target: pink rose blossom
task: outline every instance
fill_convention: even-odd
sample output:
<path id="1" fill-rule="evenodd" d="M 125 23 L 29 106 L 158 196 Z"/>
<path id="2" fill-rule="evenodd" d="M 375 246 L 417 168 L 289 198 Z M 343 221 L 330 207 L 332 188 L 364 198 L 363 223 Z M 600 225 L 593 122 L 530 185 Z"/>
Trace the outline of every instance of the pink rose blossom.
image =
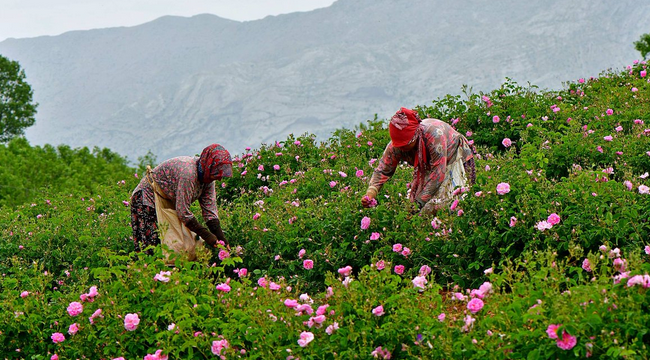
<path id="1" fill-rule="evenodd" d="M 643 79 L 644 76 L 645 78 L 647 74 L 646 70 L 642 70 L 641 72 L 640 70 L 640 75 Z"/>
<path id="2" fill-rule="evenodd" d="M 552 339 L 557 339 L 558 337 L 557 332 L 558 328 L 562 326 L 562 324 L 550 324 L 547 328 L 546 332 L 549 338 Z"/>
<path id="3" fill-rule="evenodd" d="M 52 334 L 51 338 L 53 342 L 54 343 L 56 344 L 65 341 L 65 337 L 62 333 L 58 332 L 56 332 Z"/>
<path id="4" fill-rule="evenodd" d="M 76 316 L 82 313 L 83 309 L 83 307 L 81 303 L 77 302 L 71 302 L 68 307 L 67 310 L 70 316 Z"/>
<path id="5" fill-rule="evenodd" d="M 212 342 L 211 350 L 213 354 L 218 356 L 222 356 L 222 352 L 223 350 L 228 348 L 229 346 L 228 341 L 224 339 L 216 341 Z"/>
<path id="6" fill-rule="evenodd" d="M 496 188 L 498 194 L 500 195 L 504 195 L 510 192 L 510 185 L 507 183 L 502 183 L 499 183 Z"/>
<path id="7" fill-rule="evenodd" d="M 646 245 L 644 248 L 645 253 L 648 255 L 650 255 L 650 246 Z"/>
<path id="8" fill-rule="evenodd" d="M 426 265 L 422 265 L 419 271 L 419 275 L 422 276 L 426 276 L 432 272 L 430 271 L 432 271 L 430 267 Z"/>
<path id="9" fill-rule="evenodd" d="M 258 286 L 265 288 L 266 286 L 267 288 L 268 282 L 265 277 L 262 277 L 257 280 Z"/>
<path id="10" fill-rule="evenodd" d="M 536 228 L 540 231 L 542 231 L 550 229 L 554 226 L 546 221 L 539 221 L 541 222 L 537 223 Z"/>
<path id="11" fill-rule="evenodd" d="M 502 145 L 507 148 L 511 146 L 512 146 L 512 141 L 508 138 L 504 138 L 502 141 Z"/>
<path id="12" fill-rule="evenodd" d="M 21 291 L 20 297 L 23 298 L 27 297 L 29 294 L 29 292 L 27 291 L 23 291 L 22 293 Z"/>
<path id="13" fill-rule="evenodd" d="M 373 315 L 378 316 L 378 317 L 384 315 L 385 313 L 382 305 L 379 306 L 373 309 L 372 310 Z"/>
<path id="14" fill-rule="evenodd" d="M 370 240 L 378 240 L 380 237 L 380 233 L 376 232 L 373 232 L 370 237 Z"/>
<path id="15" fill-rule="evenodd" d="M 365 217 L 365 215 L 361 221 L 361 229 L 364 230 L 368 229 L 368 228 L 370 224 L 371 220 L 369 217 Z"/>
<path id="16" fill-rule="evenodd" d="M 307 259 L 303 261 L 303 267 L 308 270 L 312 269 L 314 264 L 313 261 L 314 260 Z"/>
<path id="17" fill-rule="evenodd" d="M 140 322 L 139 316 L 134 313 L 130 313 L 132 314 L 127 314 L 124 319 L 124 325 L 126 330 L 130 331 L 134 331 L 137 327 Z"/>
<path id="18" fill-rule="evenodd" d="M 59 360 L 59 356 L 57 354 L 53 354 L 50 359 L 51 360 Z M 124 360 L 123 357 L 122 360 Z M 112 359 L 115 360 L 117 359 Z"/>
<path id="19" fill-rule="evenodd" d="M 438 319 L 441 323 L 442 322 L 445 320 L 446 316 L 446 314 L 445 313 L 441 313 L 442 314 L 439 314 Z"/>
<path id="20" fill-rule="evenodd" d="M 401 253 L 402 255 L 406 257 L 410 255 L 411 254 L 411 250 L 407 247 L 404 247 Z"/>
<path id="21" fill-rule="evenodd" d="M 325 331 L 328 335 L 332 335 L 335 331 L 339 329 L 339 326 L 337 322 L 334 322 L 334 323 L 328 326 Z"/>
<path id="22" fill-rule="evenodd" d="M 264 171 L 264 166 L 263 165 L 259 165 L 258 167 L 258 171 Z"/>
<path id="23" fill-rule="evenodd" d="M 145 360 L 168 360 L 168 355 L 164 355 L 162 354 L 162 350 L 158 349 L 154 354 L 148 354 L 142 359 Z"/>
<path id="24" fill-rule="evenodd" d="M 313 333 L 309 332 L 302 332 L 298 341 L 299 346 L 303 347 L 307 346 L 310 342 L 314 340 L 314 336 Z"/>
<path id="25" fill-rule="evenodd" d="M 216 290 L 224 292 L 228 292 L 232 289 L 231 288 L 228 284 L 224 283 L 222 283 L 216 286 Z"/>
<path id="26" fill-rule="evenodd" d="M 170 281 L 169 275 L 170 276 L 171 276 L 171 272 L 169 271 L 161 271 L 161 272 L 155 275 L 154 278 L 155 281 L 158 281 L 166 283 Z"/>
<path id="27" fill-rule="evenodd" d="M 351 275 L 352 271 L 352 267 L 350 266 L 345 266 L 347 267 L 340 268 L 338 269 L 338 273 L 346 277 Z"/>
<path id="28" fill-rule="evenodd" d="M 280 170 L 280 166 L 279 165 L 275 165 L 274 164 L 273 169 L 276 171 Z"/>
<path id="29" fill-rule="evenodd" d="M 364 176 L 364 171 L 362 170 L 357 170 L 355 174 L 356 177 L 360 178 Z"/>
<path id="30" fill-rule="evenodd" d="M 609 107 L 606 111 L 606 114 L 609 116 L 613 115 L 613 110 L 610 108 Z"/>
<path id="31" fill-rule="evenodd" d="M 586 258 L 583 260 L 582 267 L 585 271 L 590 272 L 592 271 L 590 262 L 588 258 Z"/>
<path id="32" fill-rule="evenodd" d="M 627 180 L 625 181 L 623 182 L 625 183 L 623 183 L 628 190 L 629 191 L 631 191 L 633 187 L 633 186 L 632 182 L 631 182 Z"/>
<path id="33" fill-rule="evenodd" d="M 639 194 L 650 194 L 650 188 L 648 186 L 644 185 L 640 185 L 638 188 Z"/>
<path id="34" fill-rule="evenodd" d="M 78 331 L 79 329 L 77 323 L 74 323 L 69 326 L 68 333 L 71 335 L 75 335 Z"/>
<path id="35" fill-rule="evenodd" d="M 427 282 L 428 282 L 424 276 L 416 276 L 412 281 L 413 284 L 415 288 L 425 289 Z"/>
<path id="36" fill-rule="evenodd" d="M 610 135 L 603 137 L 604 140 L 609 142 L 613 141 L 613 137 Z"/>
<path id="37" fill-rule="evenodd" d="M 238 275 L 240 278 L 243 277 L 247 276 L 247 270 L 246 268 L 243 268 L 239 269 Z"/>
<path id="38" fill-rule="evenodd" d="M 636 275 L 628 279 L 627 286 L 628 287 L 632 287 L 636 285 L 640 285 L 644 288 L 649 288 L 650 286 L 650 276 L 646 274 L 644 275 Z"/>
<path id="39" fill-rule="evenodd" d="M 399 275 L 403 274 L 403 273 L 405 269 L 403 265 L 398 265 L 394 267 L 394 272 Z"/>
<path id="40" fill-rule="evenodd" d="M 517 218 L 513 216 L 510 219 L 509 227 L 510 225 L 510 227 L 514 227 L 515 226 L 517 222 Z"/>
<path id="41" fill-rule="evenodd" d="M 376 265 L 377 269 L 381 271 L 382 270 L 385 268 L 385 264 L 384 260 L 381 260 L 376 263 Z"/>
<path id="42" fill-rule="evenodd" d="M 391 354 L 389 350 L 388 349 L 384 349 L 380 346 L 373 350 L 370 354 L 371 356 L 375 358 L 382 359 L 391 359 Z"/>
<path id="43" fill-rule="evenodd" d="M 469 301 L 467 305 L 467 309 L 471 311 L 474 314 L 481 310 L 484 306 L 484 302 L 479 298 L 473 298 L 473 299 Z"/>
<path id="44" fill-rule="evenodd" d="M 493 123 L 499 123 L 500 119 L 499 116 L 495 115 L 492 120 L 493 120 Z"/>
<path id="45" fill-rule="evenodd" d="M 554 225 L 558 224 L 561 220 L 560 216 L 555 213 L 553 213 L 548 216 L 547 221 L 549 224 Z"/>
<path id="46" fill-rule="evenodd" d="M 253 220 L 256 220 L 260 218 L 261 216 L 261 214 L 257 213 L 256 212 L 253 216 Z"/>
<path id="47" fill-rule="evenodd" d="M 337 182 L 335 181 L 331 181 L 329 184 L 330 187 L 333 188 L 337 185 Z"/>
<path id="48" fill-rule="evenodd" d="M 569 334 L 565 331 L 563 330 L 561 339 L 557 339 L 557 345 L 560 349 L 567 350 L 571 350 L 577 343 L 577 338 Z"/>
<path id="49" fill-rule="evenodd" d="M 401 252 L 403 247 L 400 243 L 398 243 L 393 245 L 392 250 L 395 252 Z"/>

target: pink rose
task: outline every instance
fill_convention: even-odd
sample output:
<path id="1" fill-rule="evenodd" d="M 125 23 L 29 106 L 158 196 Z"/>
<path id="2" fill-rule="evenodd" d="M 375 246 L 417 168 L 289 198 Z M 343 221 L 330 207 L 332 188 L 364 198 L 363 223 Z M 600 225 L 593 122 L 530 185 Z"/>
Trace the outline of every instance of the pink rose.
<path id="1" fill-rule="evenodd" d="M 68 333 L 71 335 L 75 335 L 78 331 L 79 329 L 77 324 L 75 323 L 74 323 L 69 326 Z"/>
<path id="2" fill-rule="evenodd" d="M 364 230 L 368 229 L 368 228 L 370 224 L 371 220 L 369 217 L 365 217 L 365 215 L 361 221 L 361 229 Z"/>
<path id="3" fill-rule="evenodd" d="M 222 283 L 216 286 L 216 290 L 224 292 L 228 292 L 232 289 L 231 288 L 228 284 L 224 283 Z"/>
<path id="4" fill-rule="evenodd" d="M 241 268 L 238 273 L 239 278 L 247 276 L 247 269 L 245 268 Z"/>
<path id="5" fill-rule="evenodd" d="M 350 266 L 345 266 L 347 267 L 340 268 L 338 269 L 338 273 L 346 277 L 351 275 L 352 271 L 352 267 Z"/>
<path id="6" fill-rule="evenodd" d="M 420 268 L 419 273 L 419 275 L 422 276 L 426 276 L 432 272 L 430 271 L 432 271 L 430 267 L 426 265 L 424 265 Z"/>
<path id="7" fill-rule="evenodd" d="M 588 272 L 591 272 L 592 270 L 590 266 L 591 265 L 588 258 L 586 258 L 583 260 L 582 267 L 583 269 Z"/>
<path id="8" fill-rule="evenodd" d="M 53 342 L 54 343 L 56 344 L 65 341 L 65 337 L 62 333 L 58 332 L 56 332 L 52 334 L 51 338 Z"/>
<path id="9" fill-rule="evenodd" d="M 577 338 L 569 334 L 565 331 L 562 332 L 562 337 L 561 339 L 557 339 L 556 343 L 558 347 L 564 350 L 571 350 L 577 343 Z"/>
<path id="10" fill-rule="evenodd" d="M 381 260 L 376 263 L 376 265 L 377 269 L 381 271 L 382 270 L 385 268 L 385 264 L 384 260 Z"/>
<path id="11" fill-rule="evenodd" d="M 500 119 L 499 116 L 495 115 L 492 120 L 493 120 L 493 123 L 499 123 Z"/>
<path id="12" fill-rule="evenodd" d="M 211 350 L 214 355 L 221 356 L 221 352 L 229 347 L 228 341 L 224 339 L 223 340 L 213 341 L 212 343 Z"/>
<path id="13" fill-rule="evenodd" d="M 613 110 L 609 108 L 606 110 L 606 114 L 609 115 L 613 115 Z"/>
<path id="14" fill-rule="evenodd" d="M 372 308 L 372 313 L 376 316 L 381 316 L 385 314 L 384 311 L 384 310 L 382 305 L 381 305 L 377 307 L 373 309 Z"/>
<path id="15" fill-rule="evenodd" d="M 364 176 L 364 171 L 362 170 L 357 170 L 355 174 L 356 177 L 360 178 Z"/>
<path id="16" fill-rule="evenodd" d="M 510 185 L 507 183 L 503 183 L 503 182 L 498 184 L 496 189 L 498 194 L 501 195 L 502 195 L 506 194 L 510 192 Z"/>
<path id="17" fill-rule="evenodd" d="M 546 332 L 550 339 L 557 339 L 558 337 L 557 332 L 558 328 L 562 326 L 562 324 L 550 324 L 547 328 Z"/>
<path id="18" fill-rule="evenodd" d="M 77 302 L 71 302 L 68 307 L 67 310 L 70 316 L 76 316 L 82 313 L 83 309 L 83 307 L 81 303 Z"/>
<path id="19" fill-rule="evenodd" d="M 314 264 L 313 265 L 313 261 L 309 259 L 307 259 L 303 261 L 303 267 L 308 270 L 312 269 Z"/>
<path id="20" fill-rule="evenodd" d="M 313 333 L 309 332 L 302 332 L 298 341 L 299 346 L 303 347 L 307 346 L 310 342 L 314 340 L 314 336 Z"/>
<path id="21" fill-rule="evenodd" d="M 23 291 L 22 293 L 21 291 L 20 297 L 23 298 L 27 297 L 29 294 L 29 292 L 27 291 Z"/>
<path id="22" fill-rule="evenodd" d="M 508 138 L 504 138 L 502 141 L 502 145 L 507 148 L 511 146 L 512 146 L 512 141 Z"/>
<path id="23" fill-rule="evenodd" d="M 427 282 L 428 282 L 424 276 L 416 276 L 412 281 L 413 284 L 415 288 L 425 289 Z"/>
<path id="24" fill-rule="evenodd" d="M 403 247 L 401 247 L 403 246 L 399 243 L 393 245 L 392 250 L 395 252 L 401 252 Z"/>
<path id="25" fill-rule="evenodd" d="M 439 314 L 438 319 L 441 323 L 442 322 L 445 320 L 446 316 L 446 314 L 445 313 L 441 313 L 442 314 Z"/>
<path id="26" fill-rule="evenodd" d="M 280 166 L 279 165 L 275 165 L 274 164 L 273 169 L 276 171 L 280 170 Z"/>
<path id="27" fill-rule="evenodd" d="M 137 327 L 140 322 L 139 316 L 137 314 L 133 313 L 131 314 L 127 314 L 124 319 L 124 325 L 127 331 L 135 331 Z"/>
<path id="28" fill-rule="evenodd" d="M 373 232 L 370 237 L 370 240 L 378 240 L 380 237 L 380 233 L 376 232 Z"/>
<path id="29" fill-rule="evenodd" d="M 561 221 L 560 216 L 555 213 L 553 213 L 548 216 L 547 221 L 549 224 L 554 225 L 558 224 Z"/>
<path id="30" fill-rule="evenodd" d="M 473 298 L 473 299 L 469 301 L 467 305 L 467 309 L 471 311 L 474 314 L 481 310 L 484 306 L 484 302 L 479 298 Z"/>
<path id="31" fill-rule="evenodd" d="M 411 254 L 411 250 L 407 247 L 404 247 L 401 253 L 402 255 L 406 257 L 410 255 Z"/>
<path id="32" fill-rule="evenodd" d="M 515 226 L 517 222 L 517 218 L 513 216 L 510 219 L 509 227 L 510 225 L 510 227 L 514 227 Z"/>
<path id="33" fill-rule="evenodd" d="M 399 275 L 403 274 L 403 273 L 405 269 L 403 265 L 398 265 L 394 267 L 394 272 Z"/>

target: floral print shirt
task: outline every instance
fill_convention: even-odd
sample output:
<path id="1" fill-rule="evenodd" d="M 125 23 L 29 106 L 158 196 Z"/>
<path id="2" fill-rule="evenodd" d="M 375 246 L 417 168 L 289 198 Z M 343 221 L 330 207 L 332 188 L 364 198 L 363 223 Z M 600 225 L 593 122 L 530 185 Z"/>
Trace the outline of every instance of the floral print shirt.
<path id="1" fill-rule="evenodd" d="M 466 138 L 445 122 L 435 119 L 426 119 L 422 121 L 424 141 L 428 155 L 427 171 L 425 177 L 425 184 L 422 191 L 415 195 L 415 200 L 421 207 L 437 195 L 439 189 L 445 178 L 447 166 L 455 161 L 459 150 L 465 162 L 473 157 L 473 153 Z M 395 147 L 389 142 L 377 167 L 374 171 L 369 185 L 376 188 L 378 192 L 384 183 L 393 175 L 400 161 L 404 161 L 413 166 L 415 159 L 415 149 L 405 152 Z"/>
<path id="2" fill-rule="evenodd" d="M 213 220 L 218 218 L 218 212 L 216 204 L 216 194 L 214 182 L 206 183 L 199 182 L 197 165 L 198 157 L 181 156 L 164 161 L 153 169 L 151 174 L 154 180 L 162 190 L 165 197 L 175 202 L 176 209 L 179 219 L 185 224 L 195 217 L 190 210 L 190 206 L 194 201 L 198 200 L 202 211 L 202 215 L 205 221 Z M 133 193 L 143 190 L 143 204 L 155 208 L 154 191 L 145 174 Z"/>

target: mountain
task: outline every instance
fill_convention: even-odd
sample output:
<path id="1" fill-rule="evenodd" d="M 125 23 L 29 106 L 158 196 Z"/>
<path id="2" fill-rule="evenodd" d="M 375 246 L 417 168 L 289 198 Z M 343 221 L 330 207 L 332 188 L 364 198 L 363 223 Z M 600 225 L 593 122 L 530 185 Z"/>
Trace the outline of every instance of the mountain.
<path id="1" fill-rule="evenodd" d="M 506 77 L 548 88 L 560 88 L 563 81 L 592 76 L 608 68 L 622 66 L 639 57 L 632 44 L 650 24 L 650 6 L 634 1 L 553 0 L 535 1 L 501 0 L 339 0 L 327 8 L 245 22 L 232 21 L 212 15 L 200 15 L 189 18 L 166 16 L 140 26 L 69 32 L 61 35 L 22 39 L 9 39 L 0 43 L 0 54 L 20 62 L 40 104 L 36 124 L 25 133 L 32 144 L 60 144 L 108 147 L 133 159 L 151 150 L 159 159 L 196 153 L 209 143 L 219 142 L 236 154 L 246 147 L 284 139 L 289 132 L 298 135 L 308 131 L 323 137 L 339 127 L 351 128 L 376 114 L 386 118 L 400 107 L 422 105 L 448 93 L 459 93 L 463 83 L 478 91 L 497 87 Z"/>

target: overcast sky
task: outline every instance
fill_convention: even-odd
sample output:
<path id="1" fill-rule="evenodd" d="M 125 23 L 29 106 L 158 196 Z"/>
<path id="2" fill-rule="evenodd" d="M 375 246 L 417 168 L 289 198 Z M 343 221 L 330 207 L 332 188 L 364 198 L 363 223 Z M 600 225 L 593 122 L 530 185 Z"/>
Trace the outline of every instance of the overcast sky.
<path id="1" fill-rule="evenodd" d="M 144 23 L 165 15 L 193 16 L 197 14 L 208 13 L 234 20 L 243 21 L 260 19 L 268 16 L 315 9 L 329 6 L 336 0 L 0 0 L 0 42 L 10 37 L 17 38 L 32 37 L 44 35 L 57 35 L 69 31 L 121 26 L 132 26 Z"/>

